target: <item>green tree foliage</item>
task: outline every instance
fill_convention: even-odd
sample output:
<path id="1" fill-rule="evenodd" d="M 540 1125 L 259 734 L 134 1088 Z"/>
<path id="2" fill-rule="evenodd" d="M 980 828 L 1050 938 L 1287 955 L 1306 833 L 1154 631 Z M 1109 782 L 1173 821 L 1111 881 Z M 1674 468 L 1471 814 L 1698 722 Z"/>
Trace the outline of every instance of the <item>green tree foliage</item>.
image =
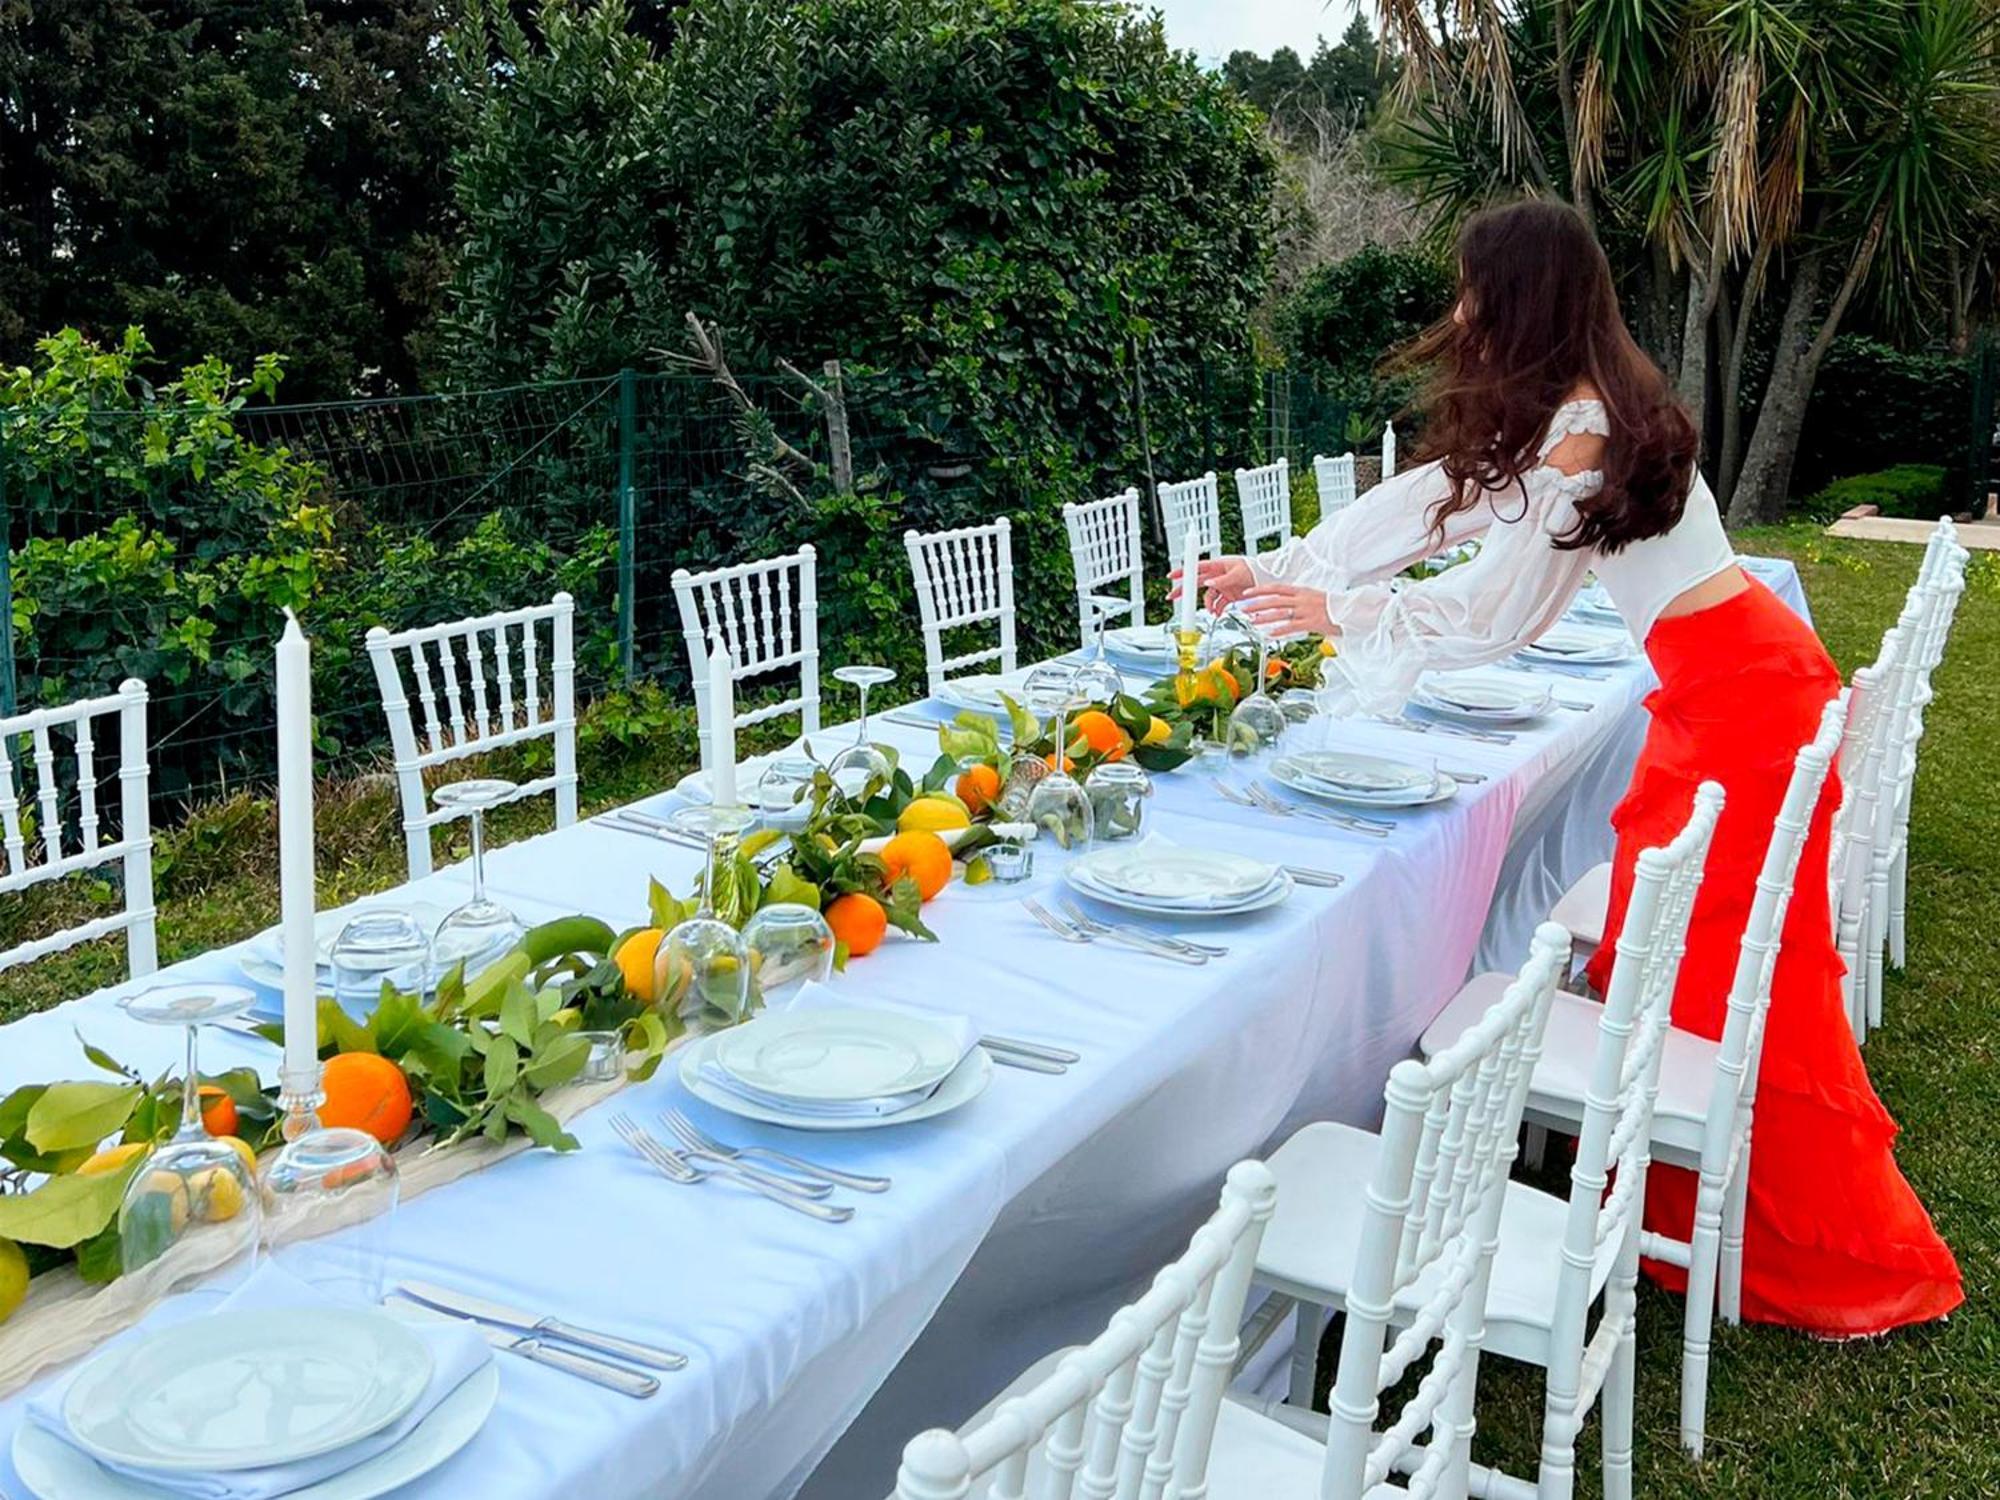
<path id="1" fill-rule="evenodd" d="M 212 355 L 243 368 L 265 349 L 287 350 L 289 396 L 330 397 L 414 382 L 450 243 L 448 161 L 456 103 L 439 50 L 443 0 L 178 0 L 170 6 L 127 0 L 0 4 L 0 360 L 26 360 L 39 336 L 69 324 L 112 341 L 129 322 L 145 323 L 166 373 Z"/>
<path id="2" fill-rule="evenodd" d="M 1277 309 L 1273 325 L 1293 367 L 1346 407 L 1352 417 L 1373 431 L 1405 405 L 1413 393 L 1406 380 L 1385 378 L 1377 369 L 1383 355 L 1441 317 L 1450 304 L 1454 283 L 1448 264 L 1427 250 L 1388 250 L 1370 246 L 1341 262 L 1316 269 Z"/>
<path id="3" fill-rule="evenodd" d="M 1352 126 L 1363 124 L 1372 115 L 1388 81 L 1379 44 L 1364 16 L 1355 14 L 1338 44 L 1329 45 L 1322 36 L 1309 65 L 1291 48 L 1277 48 L 1268 59 L 1244 49 L 1232 53 L 1223 66 L 1223 76 L 1288 134 L 1312 128 L 1317 117 Z"/>

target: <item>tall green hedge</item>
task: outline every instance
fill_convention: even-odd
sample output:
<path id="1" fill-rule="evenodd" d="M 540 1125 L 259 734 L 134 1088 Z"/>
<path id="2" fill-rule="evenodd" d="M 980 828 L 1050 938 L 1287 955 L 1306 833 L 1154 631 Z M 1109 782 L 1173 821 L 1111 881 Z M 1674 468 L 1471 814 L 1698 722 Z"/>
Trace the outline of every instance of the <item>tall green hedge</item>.
<path id="1" fill-rule="evenodd" d="M 1454 282 L 1448 264 L 1427 250 L 1387 250 L 1371 246 L 1344 260 L 1314 270 L 1277 310 L 1273 327 L 1292 367 L 1316 386 L 1322 398 L 1342 404 L 1348 409 L 1349 442 L 1358 445 L 1373 438 L 1410 399 L 1414 391 L 1409 380 L 1385 378 L 1378 369 L 1383 356 L 1440 317 L 1450 304 Z"/>
<path id="2" fill-rule="evenodd" d="M 1805 416 L 1793 486 L 1794 495 L 1806 495 L 1843 476 L 1868 474 L 1903 464 L 1944 465 L 1948 481 L 1962 470 L 1970 417 L 1970 372 L 1966 359 L 1956 356 L 1905 352 L 1860 335 L 1836 338 L 1822 364 Z"/>

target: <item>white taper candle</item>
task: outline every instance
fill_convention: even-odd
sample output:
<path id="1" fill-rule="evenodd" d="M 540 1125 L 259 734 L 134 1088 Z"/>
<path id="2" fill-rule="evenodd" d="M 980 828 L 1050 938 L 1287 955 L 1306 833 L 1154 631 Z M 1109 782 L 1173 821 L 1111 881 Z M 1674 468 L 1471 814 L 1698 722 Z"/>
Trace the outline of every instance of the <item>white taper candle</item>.
<path id="1" fill-rule="evenodd" d="M 1195 619 L 1199 593 L 1200 542 L 1197 527 L 1190 526 L 1184 535 L 1181 553 L 1181 593 L 1179 601 L 1178 625 L 1181 630 L 1188 631 L 1195 629 Z"/>
<path id="2" fill-rule="evenodd" d="M 280 877 L 282 918 L 284 1052 L 282 1082 L 289 1093 L 318 1093 L 315 889 L 312 723 L 309 644 L 290 609 L 276 653 L 276 688 L 279 790 Z"/>
<path id="3" fill-rule="evenodd" d="M 738 801 L 736 786 L 736 758 L 733 689 L 733 660 L 722 636 L 718 633 L 712 636 L 708 670 L 709 741 L 712 748 L 710 778 L 714 804 L 718 806 L 735 806 Z"/>

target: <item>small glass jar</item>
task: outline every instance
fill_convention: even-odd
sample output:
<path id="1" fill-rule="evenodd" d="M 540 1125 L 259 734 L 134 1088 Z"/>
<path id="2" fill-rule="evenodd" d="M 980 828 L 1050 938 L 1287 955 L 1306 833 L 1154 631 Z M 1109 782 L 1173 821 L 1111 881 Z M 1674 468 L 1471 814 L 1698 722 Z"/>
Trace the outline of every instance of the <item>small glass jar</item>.
<path id="1" fill-rule="evenodd" d="M 591 1045 L 584 1067 L 578 1075 L 578 1082 L 599 1083 L 615 1081 L 621 1074 L 624 1050 L 620 1034 L 617 1030 L 590 1030 L 577 1033 Z"/>
<path id="2" fill-rule="evenodd" d="M 1028 880 L 1033 874 L 1033 841 L 1036 832 L 1035 825 L 1027 823 L 996 823 L 989 826 L 995 842 L 986 852 L 985 856 L 993 883 L 1010 884 Z"/>
<path id="3" fill-rule="evenodd" d="M 1102 763 L 1089 773 L 1083 785 L 1091 803 L 1095 836 L 1100 841 L 1110 842 L 1138 838 L 1143 830 L 1149 800 L 1153 794 L 1152 780 L 1143 768 L 1129 761 Z"/>

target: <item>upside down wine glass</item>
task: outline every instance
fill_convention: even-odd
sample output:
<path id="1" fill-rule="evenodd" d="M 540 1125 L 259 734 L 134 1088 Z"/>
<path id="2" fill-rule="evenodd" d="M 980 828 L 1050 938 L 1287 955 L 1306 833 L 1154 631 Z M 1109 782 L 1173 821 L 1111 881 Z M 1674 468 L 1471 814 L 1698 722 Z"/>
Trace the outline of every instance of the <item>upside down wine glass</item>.
<path id="1" fill-rule="evenodd" d="M 1123 676 L 1106 657 L 1106 630 L 1109 619 L 1119 610 L 1130 608 L 1129 602 L 1109 596 L 1091 595 L 1083 601 L 1091 619 L 1092 647 L 1090 656 L 1075 669 L 1073 680 L 1075 689 L 1085 702 L 1108 704 L 1125 692 Z"/>
<path id="2" fill-rule="evenodd" d="M 487 777 L 442 785 L 432 795 L 438 807 L 470 813 L 473 893 L 470 900 L 448 915 L 432 940 L 434 970 L 441 976 L 463 962 L 468 979 L 482 962 L 514 947 L 527 929 L 511 910 L 487 896 L 484 872 L 483 818 L 485 811 L 512 796 L 517 789 L 515 782 Z"/>
<path id="3" fill-rule="evenodd" d="M 879 665 L 853 664 L 834 669 L 835 678 L 856 687 L 859 699 L 859 721 L 855 743 L 837 754 L 829 765 L 829 775 L 842 793 L 851 798 L 859 796 L 870 782 L 877 779 L 887 780 L 893 773 L 892 763 L 869 740 L 869 692 L 872 687 L 894 681 L 895 669 Z"/>
<path id="4" fill-rule="evenodd" d="M 256 1001 L 253 991 L 229 984 L 179 984 L 149 988 L 120 1002 L 131 1018 L 148 1024 L 185 1027 L 186 1051 L 178 1125 L 169 1139 L 154 1149 L 126 1187 L 118 1216 L 121 1263 L 125 1277 L 144 1276 L 146 1291 L 159 1296 L 197 1279 L 219 1275 L 233 1282 L 253 1269 L 261 1236 L 262 1206 L 257 1189 L 254 1158 L 244 1144 L 211 1136 L 203 1123 L 199 1092 L 198 1041 L 200 1025 L 240 1015 Z"/>
<path id="5" fill-rule="evenodd" d="M 749 1017 L 751 992 L 750 954 L 742 933 L 718 915 L 716 895 L 720 871 L 734 859 L 741 836 L 756 822 L 754 812 L 741 806 L 713 805 L 685 808 L 672 819 L 676 826 L 706 839 L 706 867 L 700 883 L 700 905 L 696 914 L 670 929 L 661 945 L 666 974 L 660 993 L 688 1026 L 703 1030 L 737 1023 Z"/>
<path id="6" fill-rule="evenodd" d="M 1073 774 L 1067 751 L 1066 719 L 1069 712 L 1086 704 L 1076 670 L 1052 663 L 1034 669 L 1023 689 L 1031 710 L 1049 715 L 1050 769 L 1034 783 L 1027 800 L 1025 820 L 1051 837 L 1057 847 L 1053 858 L 1058 865 L 1089 850 L 1094 834 L 1094 816 L 1091 800 Z"/>
<path id="7" fill-rule="evenodd" d="M 1247 633 L 1257 646 L 1256 678 L 1251 690 L 1233 710 L 1229 723 L 1227 744 L 1230 757 L 1255 763 L 1267 758 L 1283 738 L 1289 722 L 1279 704 L 1267 694 L 1269 644 L 1267 636 L 1232 610 L 1226 617 Z"/>

